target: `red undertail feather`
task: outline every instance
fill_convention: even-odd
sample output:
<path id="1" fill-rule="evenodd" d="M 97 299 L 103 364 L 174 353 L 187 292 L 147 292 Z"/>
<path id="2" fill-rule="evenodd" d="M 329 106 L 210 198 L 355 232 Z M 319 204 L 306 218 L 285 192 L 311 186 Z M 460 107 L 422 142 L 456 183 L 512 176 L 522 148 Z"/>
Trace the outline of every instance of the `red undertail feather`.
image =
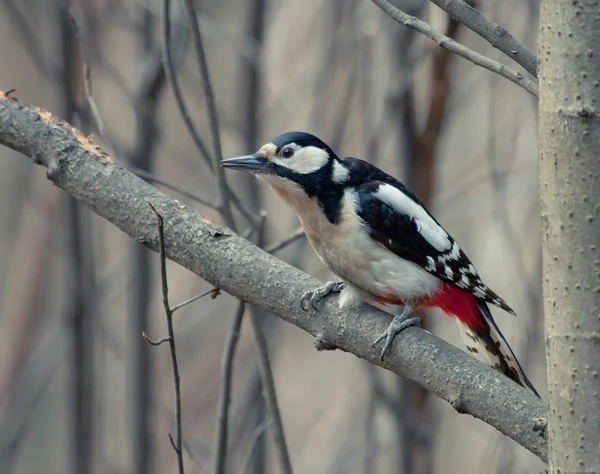
<path id="1" fill-rule="evenodd" d="M 443 283 L 440 291 L 421 305 L 427 307 L 438 307 L 443 311 L 449 315 L 455 317 L 462 323 L 469 327 L 478 328 L 484 328 L 488 325 L 477 305 L 476 300 L 472 295 L 448 284 Z"/>
<path id="2" fill-rule="evenodd" d="M 438 307 L 448 314 L 456 318 L 468 351 L 518 384 L 533 391 L 539 398 L 539 395 L 527 377 L 512 350 L 496 324 L 486 303 L 477 299 L 472 295 L 464 291 L 443 283 L 442 290 L 422 306 Z"/>

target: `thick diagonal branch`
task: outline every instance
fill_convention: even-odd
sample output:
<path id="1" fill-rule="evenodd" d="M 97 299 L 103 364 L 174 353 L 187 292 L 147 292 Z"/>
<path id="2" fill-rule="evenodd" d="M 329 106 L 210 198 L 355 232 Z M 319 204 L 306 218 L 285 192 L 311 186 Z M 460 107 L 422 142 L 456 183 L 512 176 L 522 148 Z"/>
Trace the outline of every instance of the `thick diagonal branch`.
<path id="1" fill-rule="evenodd" d="M 389 315 L 371 307 L 348 311 L 339 310 L 334 299 L 329 299 L 318 314 L 309 315 L 302 310 L 299 303 L 303 292 L 315 288 L 320 282 L 268 254 L 226 228 L 213 223 L 189 207 L 162 193 L 127 170 L 97 147 L 78 131 L 45 111 L 24 106 L 0 92 L 0 143 L 29 157 L 36 163 L 45 167 L 51 181 L 137 241 L 156 251 L 159 247 L 155 216 L 145 203 L 150 200 L 168 224 L 165 245 L 167 257 L 232 295 L 263 308 L 315 336 L 321 347 L 336 347 L 408 378 L 446 400 L 460 413 L 468 413 L 491 425 L 543 459 L 547 457 L 547 443 L 544 431 L 537 428 L 546 415 L 546 405 L 532 394 L 458 349 L 422 330 L 411 328 L 400 334 L 385 361 L 381 362 L 371 343 L 389 324 Z"/>

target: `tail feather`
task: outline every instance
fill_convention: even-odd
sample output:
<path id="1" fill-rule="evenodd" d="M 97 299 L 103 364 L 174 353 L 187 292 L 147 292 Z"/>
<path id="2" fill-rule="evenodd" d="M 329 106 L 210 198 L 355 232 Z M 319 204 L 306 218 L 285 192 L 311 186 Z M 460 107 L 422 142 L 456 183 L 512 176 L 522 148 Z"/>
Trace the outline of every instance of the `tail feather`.
<path id="1" fill-rule="evenodd" d="M 478 310 L 486 324 L 469 325 L 459 319 L 457 321 L 467 348 L 469 352 L 481 358 L 486 363 L 518 384 L 531 390 L 537 396 L 541 398 L 523 370 L 511 348 L 495 322 L 486 303 L 482 301 L 474 299 Z"/>

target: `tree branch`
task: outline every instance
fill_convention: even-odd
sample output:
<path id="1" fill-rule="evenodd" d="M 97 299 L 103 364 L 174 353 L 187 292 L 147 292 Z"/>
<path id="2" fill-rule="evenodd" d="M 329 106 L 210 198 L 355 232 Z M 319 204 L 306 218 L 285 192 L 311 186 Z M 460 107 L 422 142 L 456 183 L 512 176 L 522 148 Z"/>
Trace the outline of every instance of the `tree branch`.
<path id="1" fill-rule="evenodd" d="M 392 5 L 386 0 L 371 0 L 375 4 L 395 21 L 419 32 L 455 54 L 505 78 L 524 89 L 536 98 L 538 97 L 538 87 L 536 83 L 525 77 L 520 73 L 503 64 L 486 57 L 460 44 L 437 31 L 426 22 L 403 12 Z"/>
<path id="2" fill-rule="evenodd" d="M 502 52 L 524 68 L 528 72 L 533 76 L 537 78 L 537 57 L 518 42 L 505 28 L 493 23 L 489 20 L 477 10 L 462 0 L 430 0 L 430 1 L 449 14 L 451 18 L 463 24 L 489 43 L 493 47 Z"/>
<path id="3" fill-rule="evenodd" d="M 151 201 L 168 224 L 165 245 L 166 256 L 218 287 L 242 300 L 265 309 L 315 336 L 320 344 L 341 349 L 414 381 L 449 402 L 458 412 L 471 414 L 496 428 L 544 460 L 547 456 L 547 439 L 544 431 L 539 430 L 540 420 L 546 417 L 546 405 L 532 394 L 455 347 L 418 328 L 409 328 L 398 336 L 385 360 L 379 361 L 378 352 L 371 347 L 372 341 L 389 325 L 389 315 L 372 307 L 343 311 L 339 309 L 335 298 L 329 298 L 317 314 L 308 314 L 301 309 L 299 301 L 303 292 L 315 288 L 318 281 L 261 250 L 225 227 L 213 223 L 194 210 L 165 195 L 124 168 L 77 130 L 46 111 L 26 106 L 0 92 L 0 143 L 31 158 L 33 162 L 46 168 L 48 179 L 139 242 L 156 251 L 159 247 L 155 216 L 145 202 Z"/>

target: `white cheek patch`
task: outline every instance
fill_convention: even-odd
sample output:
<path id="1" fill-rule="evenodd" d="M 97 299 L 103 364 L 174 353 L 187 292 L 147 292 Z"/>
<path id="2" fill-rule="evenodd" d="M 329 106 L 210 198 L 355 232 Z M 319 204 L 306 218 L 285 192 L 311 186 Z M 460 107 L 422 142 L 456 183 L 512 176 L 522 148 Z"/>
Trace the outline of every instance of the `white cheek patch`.
<path id="1" fill-rule="evenodd" d="M 333 165 L 332 180 L 336 183 L 340 184 L 346 182 L 349 177 L 349 170 L 337 160 L 334 160 Z"/>
<path id="2" fill-rule="evenodd" d="M 287 159 L 280 158 L 278 157 L 272 160 L 278 165 L 287 168 L 296 173 L 301 174 L 309 174 L 319 170 L 327 164 L 330 158 L 328 153 L 324 150 L 313 146 L 309 146 L 297 150 L 291 158 Z"/>
<path id="3" fill-rule="evenodd" d="M 400 212 L 411 217 L 419 222 L 420 226 L 419 232 L 435 249 L 441 252 L 450 249 L 451 243 L 445 230 L 435 222 L 427 212 L 419 205 L 397 188 L 388 184 L 380 185 L 376 194 L 378 198 Z"/>

